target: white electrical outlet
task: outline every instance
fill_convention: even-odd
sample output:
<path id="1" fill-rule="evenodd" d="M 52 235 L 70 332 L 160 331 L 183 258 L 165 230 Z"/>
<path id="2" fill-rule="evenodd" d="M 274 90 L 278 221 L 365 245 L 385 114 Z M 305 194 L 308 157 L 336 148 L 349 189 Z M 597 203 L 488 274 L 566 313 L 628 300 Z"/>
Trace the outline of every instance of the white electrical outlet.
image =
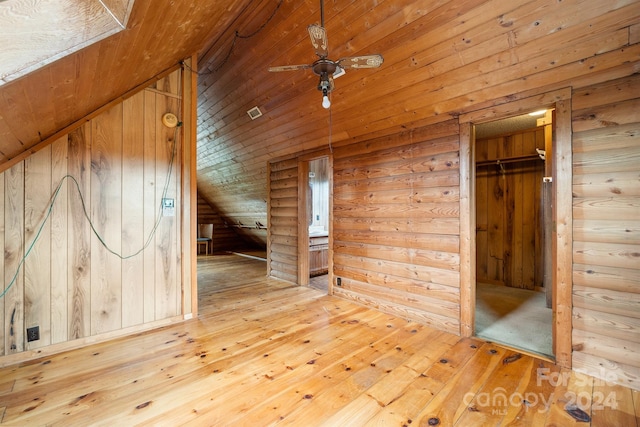
<path id="1" fill-rule="evenodd" d="M 175 216 L 175 203 L 174 199 L 167 198 L 163 198 L 162 201 L 162 215 L 164 216 L 168 216 L 172 217 Z"/>

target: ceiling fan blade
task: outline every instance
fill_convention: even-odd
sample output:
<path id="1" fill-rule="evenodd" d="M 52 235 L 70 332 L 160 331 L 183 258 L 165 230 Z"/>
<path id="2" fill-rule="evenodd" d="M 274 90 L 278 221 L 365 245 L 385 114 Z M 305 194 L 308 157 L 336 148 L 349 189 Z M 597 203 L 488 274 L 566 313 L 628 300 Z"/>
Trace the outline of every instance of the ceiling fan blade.
<path id="1" fill-rule="evenodd" d="M 291 71 L 302 70 L 306 69 L 311 68 L 311 65 L 307 64 L 302 64 L 304 65 L 289 65 L 281 66 L 269 67 L 268 71 L 272 72 Z"/>
<path id="2" fill-rule="evenodd" d="M 328 42 L 325 28 L 316 24 L 308 26 L 308 30 L 311 41 L 317 55 L 322 58 L 326 58 L 328 55 Z"/>
<path id="3" fill-rule="evenodd" d="M 347 69 L 351 68 L 355 69 L 360 68 L 376 68 L 380 66 L 383 62 L 383 57 L 377 53 L 373 55 L 368 55 L 352 57 L 347 57 L 339 59 L 337 62 L 341 68 Z"/>

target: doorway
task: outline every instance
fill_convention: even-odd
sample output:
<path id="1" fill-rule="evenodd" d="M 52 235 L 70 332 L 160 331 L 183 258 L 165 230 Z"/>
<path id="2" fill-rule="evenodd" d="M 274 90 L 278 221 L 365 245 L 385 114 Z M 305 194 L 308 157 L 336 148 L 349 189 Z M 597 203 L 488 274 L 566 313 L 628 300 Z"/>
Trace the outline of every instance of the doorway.
<path id="1" fill-rule="evenodd" d="M 329 233 L 329 201 L 330 197 L 329 184 L 329 160 L 326 156 L 308 161 L 307 188 L 307 212 L 308 250 L 304 252 L 308 253 L 309 279 L 309 286 L 327 292 L 329 283 L 328 277 Z"/>
<path id="2" fill-rule="evenodd" d="M 526 114 L 475 125 L 475 162 L 476 268 L 475 333 L 478 337 L 548 357 L 553 357 L 552 332 L 552 294 L 545 254 L 551 251 L 548 238 L 550 201 L 547 196 L 551 183 L 545 180 L 548 163 L 552 161 L 552 109 L 544 109 Z"/>
<path id="3" fill-rule="evenodd" d="M 542 108 L 554 109 L 553 140 L 551 153 L 553 161 L 549 166 L 550 172 L 547 176 L 554 183 L 549 195 L 551 202 L 550 221 L 553 225 L 550 231 L 549 276 L 552 299 L 552 346 L 555 363 L 564 368 L 572 368 L 572 258 L 573 254 L 572 173 L 571 88 L 567 87 L 549 92 L 533 94 L 519 99 L 515 96 L 493 101 L 489 107 L 459 115 L 460 149 L 460 335 L 469 337 L 475 335 L 476 311 L 476 257 L 475 154 L 475 127 L 479 124 L 519 115 Z"/>

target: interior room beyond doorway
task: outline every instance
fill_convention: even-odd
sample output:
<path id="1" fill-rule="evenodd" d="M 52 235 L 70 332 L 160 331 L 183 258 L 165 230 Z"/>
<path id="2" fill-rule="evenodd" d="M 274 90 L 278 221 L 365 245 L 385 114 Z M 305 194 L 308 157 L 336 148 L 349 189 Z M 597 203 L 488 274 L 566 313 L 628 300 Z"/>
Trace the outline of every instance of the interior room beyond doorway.
<path id="1" fill-rule="evenodd" d="M 328 247 L 329 225 L 329 165 L 327 156 L 309 161 L 309 167 L 307 205 L 309 241 L 309 286 L 328 292 Z"/>
<path id="2" fill-rule="evenodd" d="M 475 334 L 479 337 L 528 351 L 549 356 L 553 356 L 552 329 L 552 318 L 550 282 L 546 279 L 545 266 L 548 239 L 544 233 L 548 221 L 545 216 L 551 208 L 547 198 L 548 190 L 545 186 L 546 162 L 550 161 L 552 111 L 544 111 L 478 125 L 476 129 L 475 150 L 476 180 L 476 305 Z M 549 158 L 545 155 L 549 148 Z"/>

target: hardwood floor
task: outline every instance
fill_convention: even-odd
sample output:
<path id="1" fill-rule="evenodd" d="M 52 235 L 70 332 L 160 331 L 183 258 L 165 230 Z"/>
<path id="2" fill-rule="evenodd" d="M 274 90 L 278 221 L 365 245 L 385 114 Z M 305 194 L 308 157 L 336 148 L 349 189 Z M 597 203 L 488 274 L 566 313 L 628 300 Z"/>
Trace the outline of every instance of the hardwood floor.
<path id="1" fill-rule="evenodd" d="M 465 339 L 368 309 L 315 290 L 265 278 L 265 262 L 233 255 L 201 257 L 199 261 L 200 317 L 151 332 L 94 345 L 0 370 L 0 420 L 2 425 L 126 426 L 135 425 L 157 425 L 260 426 L 276 424 L 300 426 L 358 426 L 365 425 L 392 426 L 483 426 L 488 425 L 517 426 L 638 426 L 640 393 L 558 368 L 547 362 L 476 339 Z M 589 415 L 591 422 L 578 422 L 565 409 L 567 404 L 577 403 L 585 412 L 574 410 L 575 417 Z"/>

